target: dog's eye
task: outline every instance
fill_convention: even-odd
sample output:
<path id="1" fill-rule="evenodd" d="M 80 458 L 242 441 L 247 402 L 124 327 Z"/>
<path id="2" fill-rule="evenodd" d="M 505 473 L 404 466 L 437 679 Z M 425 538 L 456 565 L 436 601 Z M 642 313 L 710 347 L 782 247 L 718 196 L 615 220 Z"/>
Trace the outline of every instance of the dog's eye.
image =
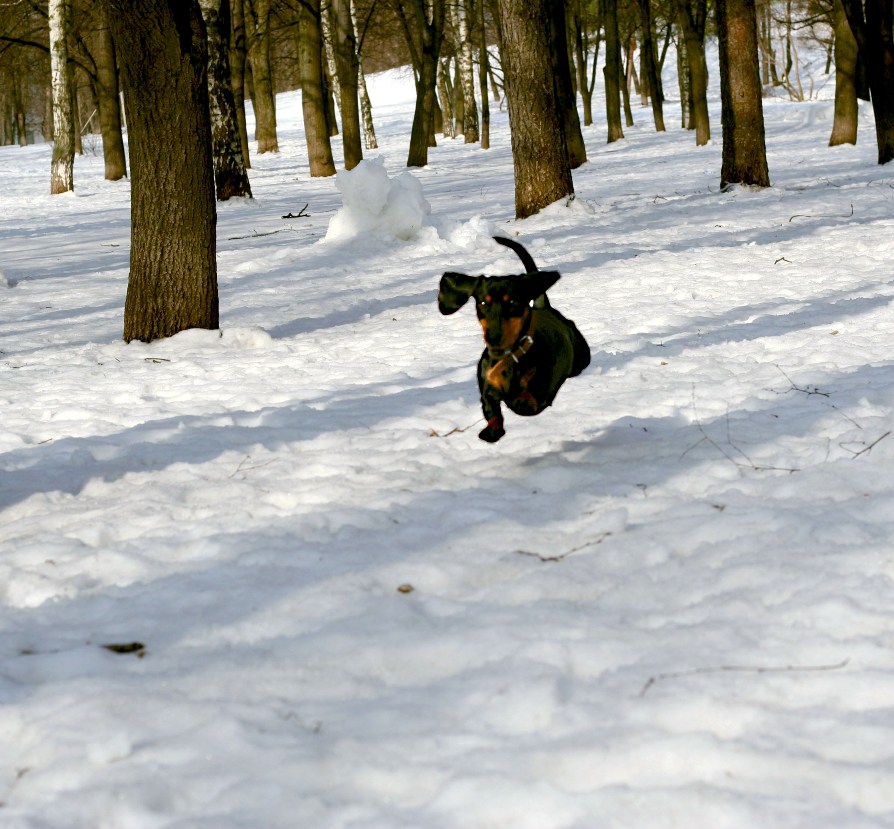
<path id="1" fill-rule="evenodd" d="M 507 303 L 510 301 L 510 296 L 507 294 L 503 296 L 503 301 Z"/>

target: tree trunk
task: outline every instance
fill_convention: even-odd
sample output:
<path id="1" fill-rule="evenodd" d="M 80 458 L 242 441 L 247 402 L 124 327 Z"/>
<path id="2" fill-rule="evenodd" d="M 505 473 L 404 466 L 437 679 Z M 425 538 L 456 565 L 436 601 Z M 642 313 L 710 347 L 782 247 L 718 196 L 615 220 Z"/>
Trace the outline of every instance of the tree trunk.
<path id="1" fill-rule="evenodd" d="M 710 142 L 710 123 L 707 99 L 708 75 L 707 63 L 705 55 L 705 35 L 707 16 L 707 0 L 677 0 L 677 19 L 684 36 L 686 55 L 689 67 L 689 77 L 692 112 L 692 118 L 696 133 L 696 143 L 699 147 Z"/>
<path id="2" fill-rule="evenodd" d="M 245 15 L 248 40 L 248 57 L 252 74 L 252 102 L 254 110 L 256 127 L 255 134 L 258 153 L 279 152 L 276 120 L 275 101 L 270 58 L 270 0 L 245 0 Z"/>
<path id="3" fill-rule="evenodd" d="M 456 131 L 454 115 L 455 110 L 453 100 L 453 88 L 449 74 L 449 62 L 446 66 L 444 61 L 439 61 L 437 73 L 437 87 L 442 106 L 441 132 L 445 138 L 456 138 Z"/>
<path id="4" fill-rule="evenodd" d="M 350 0 L 331 0 L 334 46 L 341 104 L 344 158 L 345 168 L 349 170 L 357 166 L 363 157 L 361 142 L 361 130 L 358 91 L 359 63 L 353 25 L 350 10 Z"/>
<path id="5" fill-rule="evenodd" d="M 621 55 L 617 13 L 617 0 L 603 0 L 603 18 L 605 31 L 606 61 L 603 71 L 605 81 L 606 111 L 608 134 L 607 143 L 612 143 L 624 137 L 621 120 Z"/>
<path id="6" fill-rule="evenodd" d="M 209 96 L 212 128 L 212 141 L 216 192 L 218 200 L 223 201 L 233 197 L 252 197 L 251 189 L 243 158 L 236 107 L 232 89 L 227 43 L 230 27 L 228 3 L 221 4 L 221 0 L 200 0 L 207 32 Z"/>
<path id="7" fill-rule="evenodd" d="M 480 143 L 482 149 L 490 149 L 490 112 L 488 88 L 488 76 L 490 61 L 487 45 L 485 13 L 485 0 L 478 0 L 478 5 L 480 28 L 479 61 L 479 87 L 481 100 Z"/>
<path id="8" fill-rule="evenodd" d="M 205 31 L 198 2 L 179 0 L 105 0 L 118 52 L 127 117 L 132 180 L 130 273 L 124 317 L 124 339 L 148 341 L 172 335 L 187 328 L 218 328 L 218 300 L 216 266 L 216 207 L 213 177 Z"/>
<path id="9" fill-rule="evenodd" d="M 331 148 L 329 127 L 327 115 L 327 95 L 323 80 L 323 51 L 320 16 L 320 0 L 306 0 L 299 9 L 299 41 L 298 48 L 302 95 L 302 110 L 311 177 L 333 176 L 336 171 Z"/>
<path id="10" fill-rule="evenodd" d="M 761 84 L 759 73 L 756 14 L 754 0 L 717 0 L 716 10 L 719 47 L 721 90 L 723 155 L 720 187 L 724 190 L 735 184 L 768 187 L 770 183 L 766 156 Z"/>
<path id="11" fill-rule="evenodd" d="M 842 0 L 852 30 L 857 42 L 871 96 L 876 132 L 879 164 L 884 164 L 894 159 L 894 19 L 894 10 L 886 0 L 866 0 L 862 7 L 859 0 Z"/>
<path id="12" fill-rule="evenodd" d="M 650 96 L 653 115 L 656 131 L 661 132 L 666 131 L 663 115 L 662 85 L 656 59 L 651 11 L 651 0 L 639 0 L 642 29 L 642 48 L 644 72 L 644 86 Z"/>
<path id="13" fill-rule="evenodd" d="M 471 36 L 469 22 L 469 15 L 465 0 L 458 0 L 455 4 L 451 6 L 452 15 L 457 34 L 457 60 L 461 85 L 463 90 L 464 112 L 464 135 L 465 143 L 476 143 L 480 140 L 478 113 L 474 90 L 474 71 Z"/>
<path id="14" fill-rule="evenodd" d="M 250 160 L 245 109 L 245 69 L 247 53 L 245 20 L 243 0 L 222 0 L 230 6 L 230 14 L 231 24 L 229 57 L 231 76 L 231 84 L 236 108 L 237 120 L 244 166 L 249 169 L 251 165 Z"/>
<path id="15" fill-rule="evenodd" d="M 847 19 L 841 0 L 835 0 L 833 12 L 834 32 L 835 89 L 834 119 L 829 145 L 856 144 L 858 125 L 858 96 L 857 92 L 858 54 L 857 44 Z"/>
<path id="16" fill-rule="evenodd" d="M 378 146 L 372 114 L 372 107 L 367 88 L 362 53 L 362 43 L 358 36 L 356 12 L 353 0 L 349 0 L 352 25 L 357 46 L 359 95 L 365 148 L 369 150 L 378 148 Z"/>
<path id="17" fill-rule="evenodd" d="M 69 25 L 68 0 L 50 0 L 48 10 L 50 41 L 50 55 L 52 83 L 53 141 L 50 188 L 51 195 L 74 190 L 73 171 L 75 146 L 73 100 L 70 68 L 68 64 L 67 36 Z"/>
<path id="18" fill-rule="evenodd" d="M 428 164 L 428 147 L 433 144 L 434 130 L 434 116 L 437 105 L 436 87 L 437 81 L 437 69 L 444 32 L 445 5 L 443 0 L 398 0 L 408 45 L 413 55 L 416 72 L 416 104 L 414 112 L 407 163 L 407 167 L 422 167 Z"/>
<path id="19" fill-rule="evenodd" d="M 509 110 L 515 178 L 516 218 L 526 218 L 558 200 L 573 195 L 574 191 L 565 133 L 564 118 L 554 72 L 551 50 L 555 41 L 551 31 L 553 23 L 552 0 L 499 0 L 502 23 L 502 49 L 505 89 Z"/>
<path id="20" fill-rule="evenodd" d="M 122 134 L 122 128 L 119 93 L 118 72 L 114 44 L 103 6 L 97 8 L 97 29 L 92 38 L 92 51 L 96 66 L 96 91 L 99 109 L 100 130 L 102 135 L 105 170 L 105 179 L 115 181 L 127 176 L 126 156 Z"/>
<path id="21" fill-rule="evenodd" d="M 551 0 L 550 5 L 552 12 L 551 18 L 553 66 L 559 105 L 564 119 L 564 128 L 568 150 L 569 161 L 573 170 L 587 162 L 587 155 L 579 118 L 573 84 L 567 37 L 567 25 L 564 0 Z"/>

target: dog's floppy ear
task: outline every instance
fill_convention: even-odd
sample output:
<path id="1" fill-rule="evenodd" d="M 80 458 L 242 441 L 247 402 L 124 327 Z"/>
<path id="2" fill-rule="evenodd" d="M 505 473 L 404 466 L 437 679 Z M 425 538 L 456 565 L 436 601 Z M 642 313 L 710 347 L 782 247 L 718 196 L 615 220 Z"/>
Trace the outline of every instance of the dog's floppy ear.
<path id="1" fill-rule="evenodd" d="M 560 273 L 556 271 L 536 271 L 538 272 L 528 273 L 523 276 L 525 292 L 530 300 L 535 299 L 546 292 L 550 288 L 560 279 Z"/>
<path id="2" fill-rule="evenodd" d="M 438 306 L 441 313 L 447 315 L 455 313 L 465 304 L 477 288 L 481 277 L 475 277 L 460 273 L 448 272 L 443 274 L 440 281 L 438 297 Z"/>

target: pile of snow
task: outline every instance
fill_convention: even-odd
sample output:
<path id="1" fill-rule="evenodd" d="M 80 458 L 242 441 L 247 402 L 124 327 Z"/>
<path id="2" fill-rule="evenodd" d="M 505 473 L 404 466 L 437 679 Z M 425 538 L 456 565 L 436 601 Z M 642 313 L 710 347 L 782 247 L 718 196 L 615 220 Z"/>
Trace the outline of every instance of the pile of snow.
<path id="1" fill-rule="evenodd" d="M 330 221 L 325 240 L 330 241 L 350 239 L 368 233 L 405 240 L 414 239 L 422 228 L 429 226 L 430 205 L 424 196 L 420 182 L 408 172 L 389 178 L 382 158 L 363 159 L 354 169 L 339 171 L 336 175 L 336 186 L 342 195 L 343 206 Z"/>

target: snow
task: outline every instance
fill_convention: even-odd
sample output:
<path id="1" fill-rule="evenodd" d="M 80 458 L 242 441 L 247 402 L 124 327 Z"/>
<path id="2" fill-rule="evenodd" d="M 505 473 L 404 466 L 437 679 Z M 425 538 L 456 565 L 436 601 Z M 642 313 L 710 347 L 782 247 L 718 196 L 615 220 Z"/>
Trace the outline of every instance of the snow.
<path id="1" fill-rule="evenodd" d="M 0 147 L 0 401 L 0 824 L 11 829 L 248 829 L 302 826 L 317 829 L 876 828 L 894 826 L 894 471 L 893 170 L 876 165 L 871 111 L 862 108 L 859 145 L 830 148 L 831 90 L 808 102 L 766 101 L 771 189 L 720 191 L 719 107 L 712 102 L 713 143 L 698 149 L 667 102 L 668 133 L 656 134 L 639 106 L 624 141 L 606 146 L 604 121 L 585 130 L 590 163 L 575 172 L 576 198 L 516 223 L 506 113 L 493 106 L 492 150 L 441 140 L 425 169 L 404 170 L 413 96 L 410 76 L 393 72 L 370 79 L 380 150 L 351 174 L 310 179 L 295 93 L 279 98 L 280 155 L 252 158 L 253 199 L 219 205 L 221 332 L 189 331 L 150 345 L 121 341 L 129 246 L 128 182 L 104 182 L 100 156 L 77 158 L 74 194 L 49 197 L 49 147 Z M 541 267 L 562 270 L 550 300 L 578 324 L 593 349 L 592 367 L 564 385 L 553 408 L 533 419 L 507 415 L 507 434 L 497 446 L 482 444 L 475 374 L 481 336 L 471 308 L 443 318 L 434 304 L 441 271 L 517 273 L 518 259 L 488 238 L 496 232 L 517 235 Z"/>

